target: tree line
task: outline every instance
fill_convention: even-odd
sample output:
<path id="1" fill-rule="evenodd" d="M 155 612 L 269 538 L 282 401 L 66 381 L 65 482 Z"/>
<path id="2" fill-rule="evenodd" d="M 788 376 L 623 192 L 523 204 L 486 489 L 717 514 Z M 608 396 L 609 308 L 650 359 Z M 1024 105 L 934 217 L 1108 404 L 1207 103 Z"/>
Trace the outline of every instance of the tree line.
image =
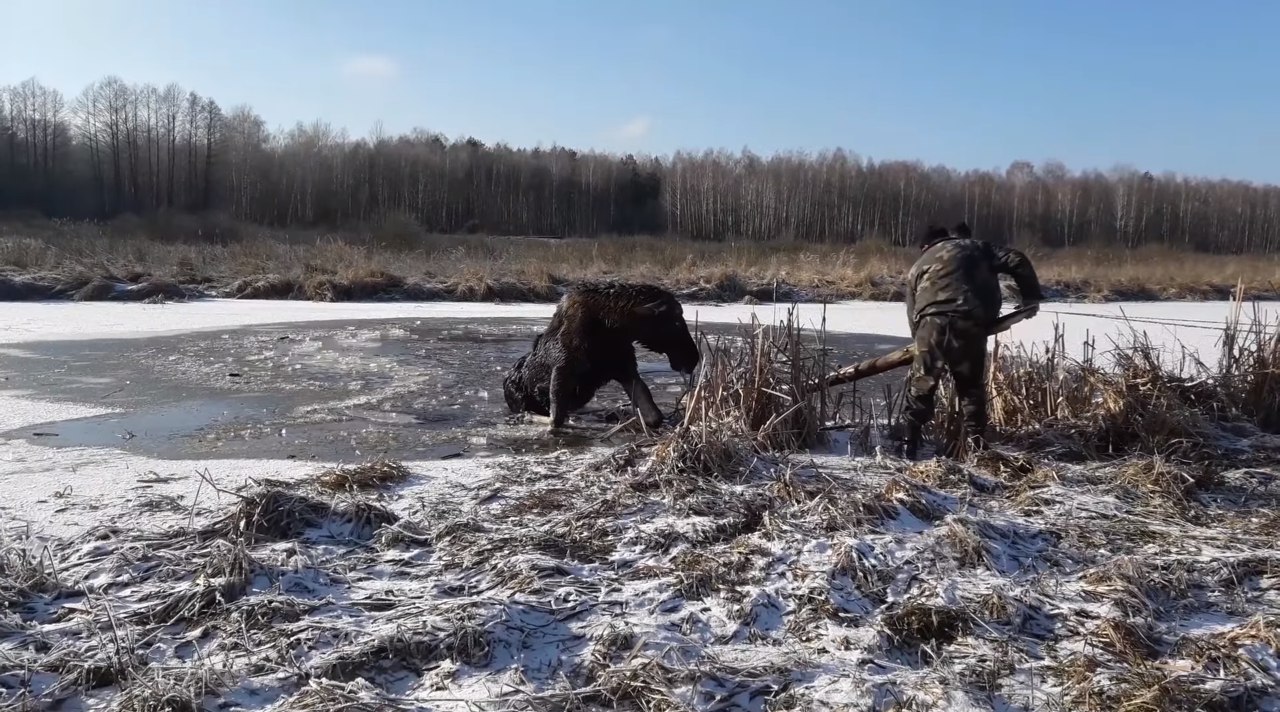
<path id="1" fill-rule="evenodd" d="M 0 89 L 0 211 L 35 211 L 50 217 L 98 219 L 169 211 L 224 214 L 241 221 L 276 227 L 340 228 L 410 221 L 426 232 L 558 236 L 675 235 L 702 240 L 852 242 L 871 238 L 909 245 L 926 222 L 965 219 L 986 239 L 1054 247 L 1155 245 L 1212 252 L 1269 252 L 1280 246 L 1280 187 L 1124 169 L 1072 171 L 1060 163 L 1015 162 L 1004 171 L 958 170 L 906 161 L 874 161 L 841 149 L 817 153 L 677 152 L 668 156 L 621 155 L 564 148 L 520 148 L 468 138 L 454 140 L 420 129 L 394 137 L 379 130 L 357 139 L 321 120 L 273 132 L 249 106 L 223 107 L 213 99 L 177 86 L 135 85 L 110 75 L 70 98 L 34 79 Z"/>

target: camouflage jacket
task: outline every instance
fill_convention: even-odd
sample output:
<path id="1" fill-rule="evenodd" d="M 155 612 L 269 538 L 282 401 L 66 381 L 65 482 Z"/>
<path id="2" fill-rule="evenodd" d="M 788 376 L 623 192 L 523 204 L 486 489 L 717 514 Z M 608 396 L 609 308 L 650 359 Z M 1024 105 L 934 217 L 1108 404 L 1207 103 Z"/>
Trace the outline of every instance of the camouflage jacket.
<path id="1" fill-rule="evenodd" d="M 908 274 L 906 298 L 909 322 L 913 335 L 920 317 L 936 315 L 962 316 L 985 326 L 993 323 L 999 316 L 1002 298 L 998 275 L 1006 274 L 1012 277 L 1024 303 L 1043 300 L 1043 296 L 1037 276 L 1028 258 L 1019 251 L 970 238 L 948 238 L 939 241 L 925 250 Z"/>

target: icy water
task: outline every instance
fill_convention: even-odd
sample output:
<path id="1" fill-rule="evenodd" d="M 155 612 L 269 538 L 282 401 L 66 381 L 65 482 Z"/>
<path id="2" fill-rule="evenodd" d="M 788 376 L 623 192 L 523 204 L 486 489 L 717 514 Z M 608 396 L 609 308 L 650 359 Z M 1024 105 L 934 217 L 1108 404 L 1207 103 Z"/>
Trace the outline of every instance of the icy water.
<path id="1" fill-rule="evenodd" d="M 631 413 L 624 394 L 616 384 L 608 384 L 577 418 L 582 434 L 552 438 L 542 424 L 509 414 L 501 394 L 502 377 L 545 324 L 545 319 L 486 318 L 467 322 L 455 319 L 293 323 L 151 338 L 27 344 L 0 352 L 0 372 L 5 389 L 48 401 L 84 403 L 116 409 L 116 413 L 26 427 L 0 434 L 0 438 L 19 439 L 54 447 L 105 447 L 164 459 L 251 458 L 352 461 L 378 455 L 402 459 L 430 459 L 535 452 L 590 444 Z M 668 414 L 684 389 L 683 378 L 668 369 L 665 358 L 637 348 L 643 374 L 660 406 Z M 833 363 L 842 364 L 903 346 L 902 338 L 860 334 L 827 335 Z M 737 325 L 711 325 L 700 329 L 710 336 L 742 333 Z M 862 387 L 874 391 L 901 378 L 889 375 Z M 614 442 L 630 437 L 626 432 L 613 435 Z"/>

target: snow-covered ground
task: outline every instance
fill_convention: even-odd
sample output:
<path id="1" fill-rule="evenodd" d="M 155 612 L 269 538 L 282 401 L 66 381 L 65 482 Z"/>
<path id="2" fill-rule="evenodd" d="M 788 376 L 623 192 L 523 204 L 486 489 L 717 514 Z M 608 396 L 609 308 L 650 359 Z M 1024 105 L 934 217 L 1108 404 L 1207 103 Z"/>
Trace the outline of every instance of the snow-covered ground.
<path id="1" fill-rule="evenodd" d="M 63 596 L 38 575 L 24 590 L 0 589 L 21 607 L 0 609 L 0 704 L 62 697 L 94 710 L 134 694 L 133 709 L 159 708 L 151 691 L 218 692 L 223 709 L 459 709 L 484 700 L 497 709 L 553 709 L 590 699 L 664 709 L 765 709 L 813 710 L 918 708 L 1024 710 L 1081 705 L 1084 695 L 1120 695 L 1097 704 L 1121 707 L 1151 689 L 1156 707 L 1220 694 L 1251 709 L 1277 709 L 1280 662 L 1272 623 L 1280 608 L 1274 511 L 1235 509 L 1237 492 L 1259 501 L 1276 475 L 1256 466 L 1224 474 L 1203 517 L 1184 517 L 1179 494 L 1145 490 L 1089 465 L 1005 462 L 980 472 L 931 464 L 913 469 L 879 460 L 819 459 L 823 473 L 780 467 L 740 481 L 664 482 L 657 490 L 629 486 L 591 451 L 475 460 L 407 462 L 412 477 L 384 504 L 390 514 L 332 508 L 304 483 L 329 463 L 276 460 L 159 460 L 110 449 L 42 447 L 38 442 L 0 442 L 1 515 L 14 542 L 14 524 L 57 539 L 55 554 L 36 552 L 23 569 L 11 548 L 2 563 L 11 578 L 55 560 L 61 585 L 87 593 Z M 0 347 L 17 350 L 32 342 L 132 338 L 282 322 L 550 316 L 552 305 L 420 304 L 327 304 L 212 300 L 185 304 L 7 304 L 0 308 Z M 1229 303 L 1045 305 L 1045 314 L 1016 326 L 1006 341 L 1042 344 L 1060 321 L 1068 344 L 1122 337 L 1135 327 L 1166 347 L 1178 344 L 1212 358 Z M 188 532 L 153 539 L 139 533 L 252 509 L 233 490 L 249 478 L 285 481 L 312 499 L 270 501 L 324 525 L 234 546 Z M 103 413 L 102 405 L 46 402 L 38 392 L 0 392 L 0 431 Z M 825 307 L 828 331 L 907 336 L 902 304 L 850 303 Z M 688 305 L 689 322 L 726 323 L 783 318 L 783 306 Z M 824 308 L 803 304 L 800 315 L 816 327 Z M 114 536 L 90 532 L 101 523 L 120 528 Z M 1274 323 L 1280 311 L 1267 303 L 1261 318 Z M 403 518 L 375 534 L 368 523 Z M 130 641 L 106 643 L 100 629 Z"/>

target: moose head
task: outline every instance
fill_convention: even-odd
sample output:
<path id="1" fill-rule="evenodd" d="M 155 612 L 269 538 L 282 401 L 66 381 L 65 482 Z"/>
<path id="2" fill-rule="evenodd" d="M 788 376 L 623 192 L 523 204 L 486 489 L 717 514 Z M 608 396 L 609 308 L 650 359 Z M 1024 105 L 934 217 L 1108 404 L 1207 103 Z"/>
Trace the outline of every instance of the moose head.
<path id="1" fill-rule="evenodd" d="M 681 304 L 672 297 L 665 295 L 661 298 L 635 307 L 632 311 L 634 340 L 649 350 L 667 356 L 671 369 L 690 376 L 700 361 L 700 353 L 684 318 Z"/>

